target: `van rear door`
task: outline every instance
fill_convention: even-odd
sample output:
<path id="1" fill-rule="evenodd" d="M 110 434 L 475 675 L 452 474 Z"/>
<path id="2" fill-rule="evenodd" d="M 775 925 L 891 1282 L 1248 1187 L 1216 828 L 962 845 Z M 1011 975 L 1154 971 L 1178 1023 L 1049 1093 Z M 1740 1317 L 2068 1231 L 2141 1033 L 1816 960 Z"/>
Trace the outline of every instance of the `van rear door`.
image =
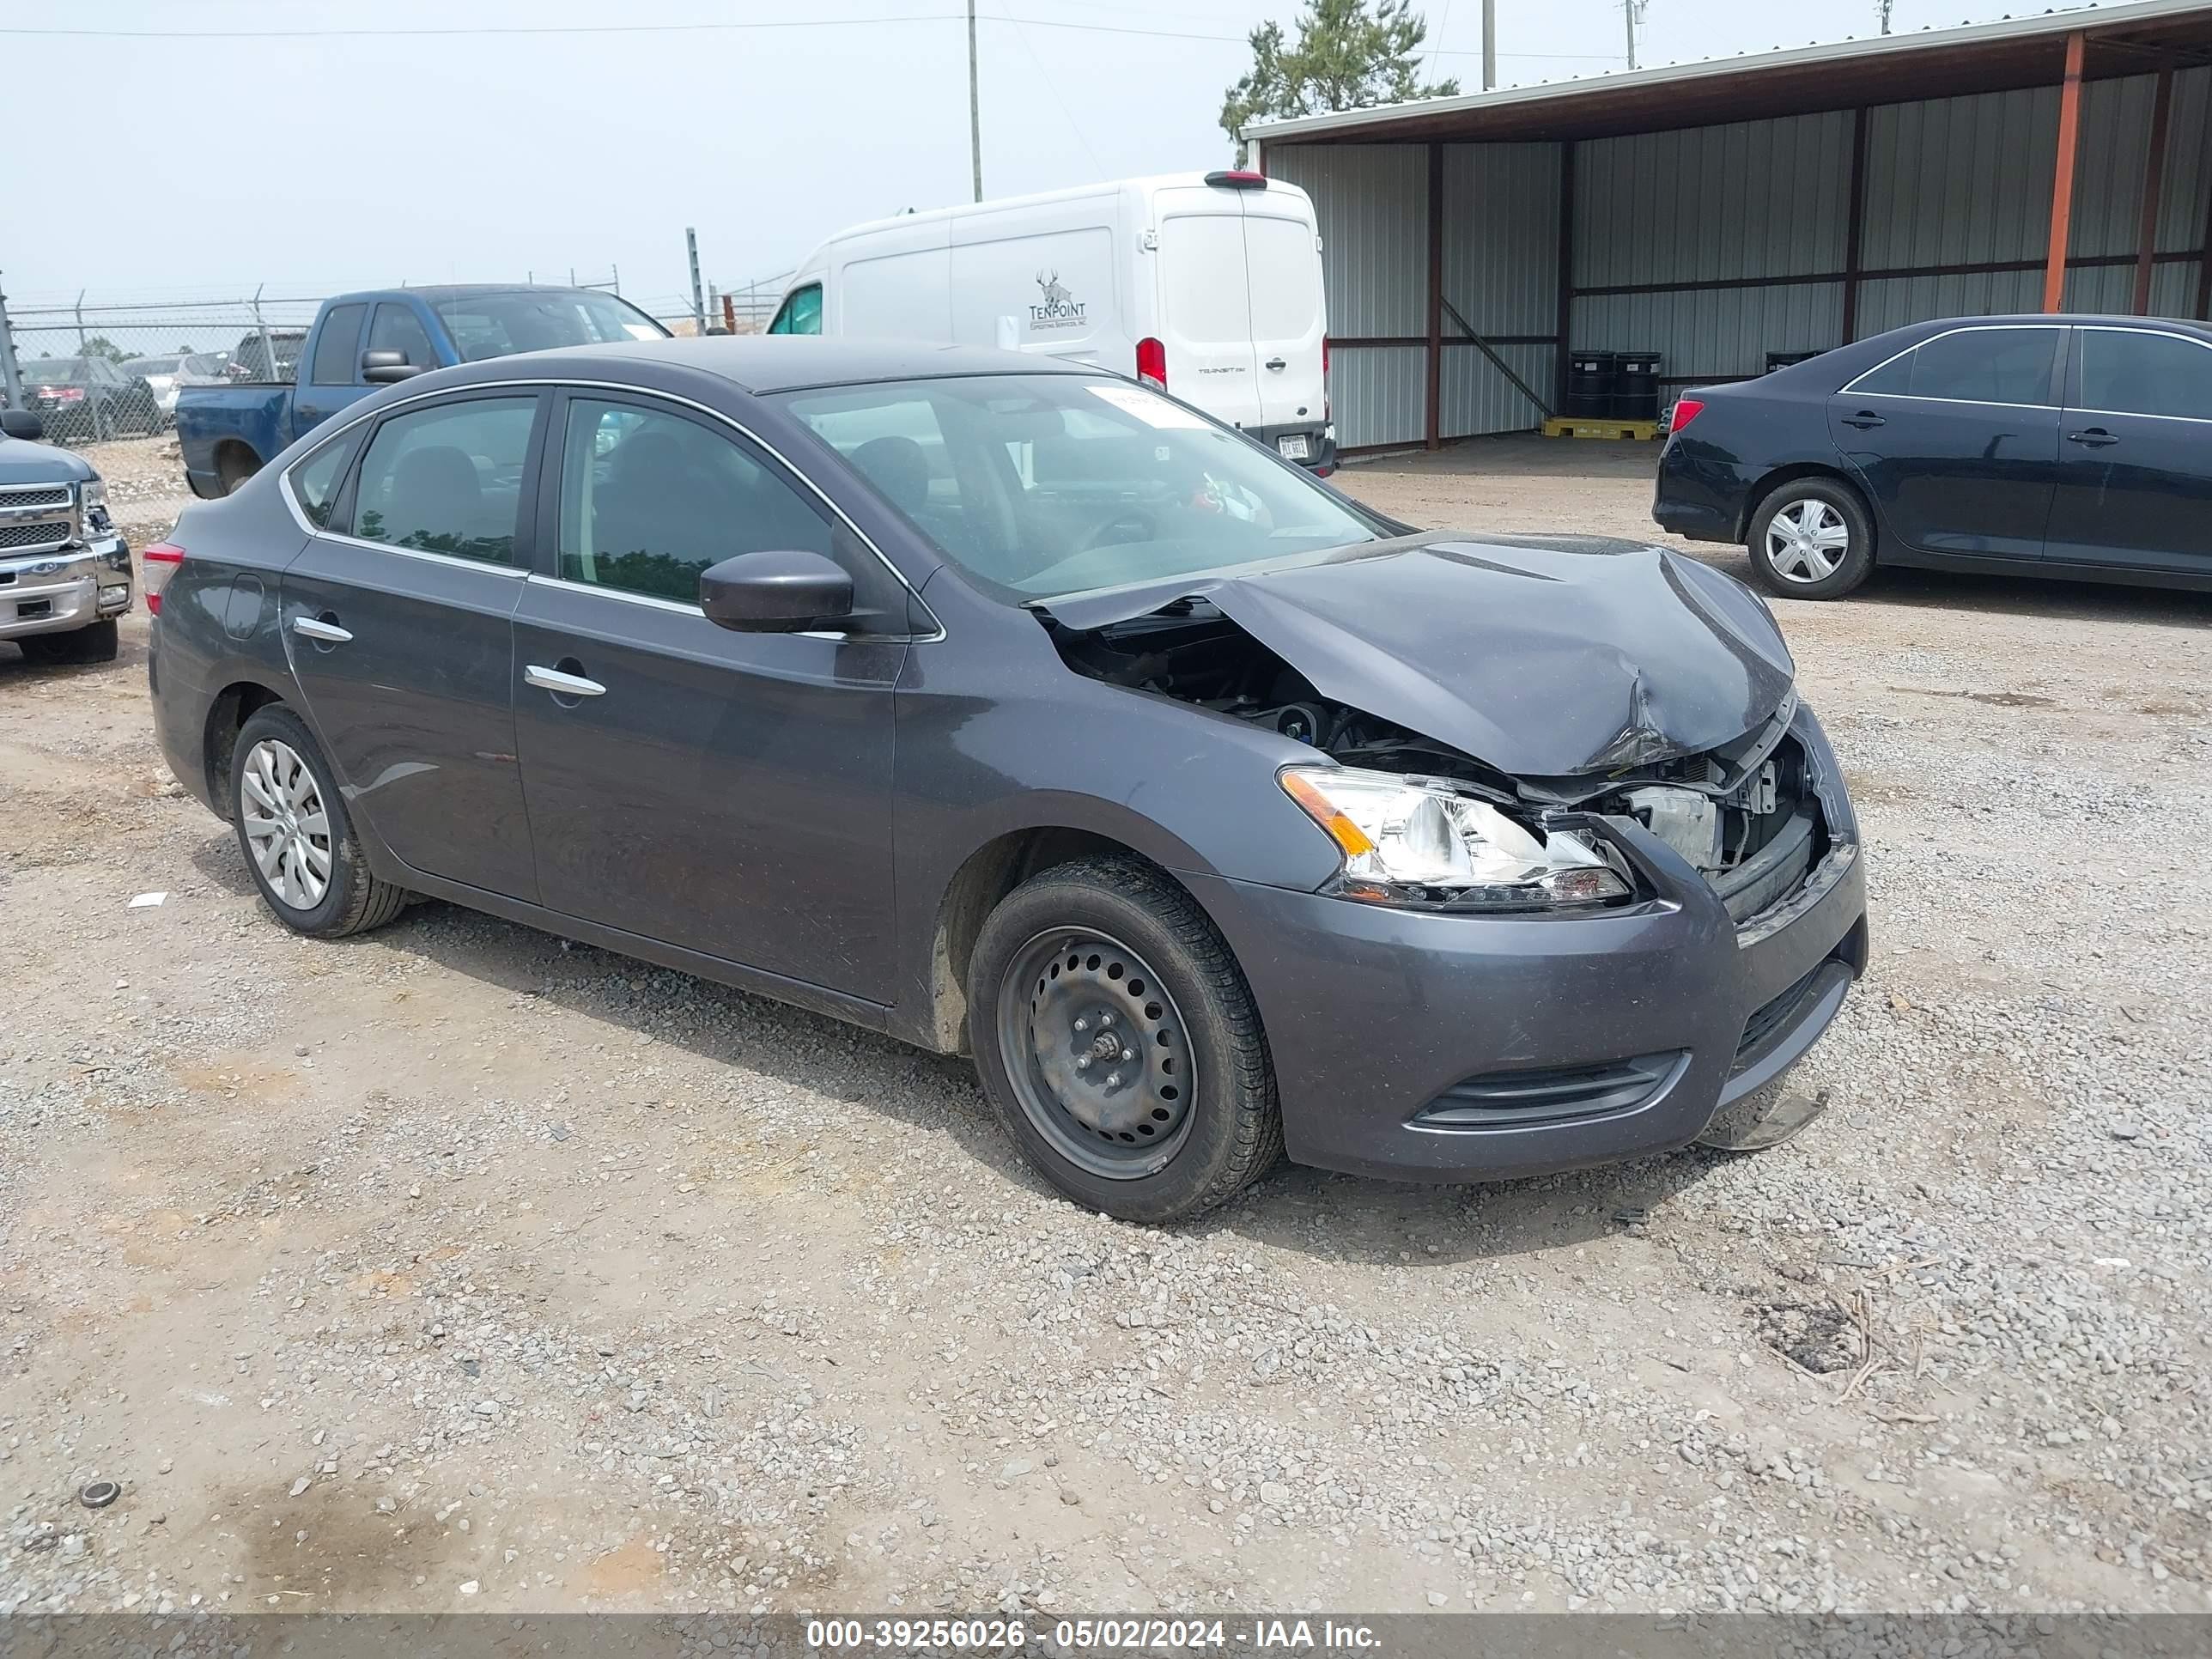
<path id="1" fill-rule="evenodd" d="M 1254 349 L 1243 210 L 1238 192 L 1198 187 L 1174 187 L 1158 191 L 1153 199 L 1158 220 L 1158 276 L 1160 323 L 1169 390 L 1224 422 L 1246 428 L 1264 423 L 1258 386 L 1259 361 Z"/>
<path id="2" fill-rule="evenodd" d="M 1243 228 L 1249 277 L 1249 302 L 1260 417 L 1272 438 L 1286 431 L 1317 433 L 1325 423 L 1323 283 L 1315 227 L 1300 198 L 1287 191 L 1246 192 Z"/>

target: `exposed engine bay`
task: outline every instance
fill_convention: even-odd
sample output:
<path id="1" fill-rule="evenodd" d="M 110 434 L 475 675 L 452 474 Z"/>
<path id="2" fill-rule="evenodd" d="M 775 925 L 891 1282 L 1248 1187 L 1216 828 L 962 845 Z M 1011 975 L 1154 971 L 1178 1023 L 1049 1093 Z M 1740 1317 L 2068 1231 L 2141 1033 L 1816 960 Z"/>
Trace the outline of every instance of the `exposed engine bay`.
<path id="1" fill-rule="evenodd" d="M 1739 921 L 1764 909 L 1796 886 L 1826 853 L 1826 834 L 1799 745 L 1787 732 L 1796 708 L 1794 692 L 1759 728 L 1717 748 L 1565 777 L 1511 776 L 1451 746 L 1320 693 L 1305 676 L 1203 598 L 1188 598 L 1135 617 L 1081 631 L 1042 617 L 1064 662 L 1087 678 L 1200 707 L 1255 724 L 1313 747 L 1344 766 L 1450 781 L 1540 836 L 1553 820 L 1590 814 L 1635 820 L 1703 873 Z"/>

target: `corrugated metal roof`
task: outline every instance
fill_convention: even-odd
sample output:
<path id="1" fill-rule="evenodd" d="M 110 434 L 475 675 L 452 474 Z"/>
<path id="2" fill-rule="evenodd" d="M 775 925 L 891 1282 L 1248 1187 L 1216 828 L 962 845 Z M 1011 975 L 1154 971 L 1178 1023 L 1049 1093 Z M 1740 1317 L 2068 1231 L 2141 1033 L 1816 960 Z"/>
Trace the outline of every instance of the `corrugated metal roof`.
<path id="1" fill-rule="evenodd" d="M 1516 137 L 1508 125 L 1525 126 L 1520 136 L 1570 136 L 1577 106 L 1627 98 L 1647 108 L 1681 104 L 1686 95 L 1701 88 L 1726 98 L 1729 82 L 1784 76 L 1798 81 L 1807 70 L 1836 82 L 1837 99 L 1820 108 L 1933 94 L 1945 88 L 1919 86 L 1893 91 L 1886 100 L 1853 94 L 1836 80 L 1848 69 L 1891 75 L 1911 65 L 2059 40 L 2081 29 L 2100 38 L 2153 26 L 2188 26 L 2188 33 L 2212 34 L 2212 6 L 2203 0 L 2125 0 L 2124 3 L 2086 6 L 1914 33 L 1856 39 L 1468 94 L 1249 125 L 1241 136 L 1263 143 L 1411 136 L 1443 137 L 1455 117 L 1489 128 L 1481 137 Z M 1686 120 L 1664 118 L 1629 124 L 1650 127 L 1707 124 L 1724 117 L 1700 112 Z M 1984 85 L 1961 85 L 1948 91 L 1981 91 Z"/>

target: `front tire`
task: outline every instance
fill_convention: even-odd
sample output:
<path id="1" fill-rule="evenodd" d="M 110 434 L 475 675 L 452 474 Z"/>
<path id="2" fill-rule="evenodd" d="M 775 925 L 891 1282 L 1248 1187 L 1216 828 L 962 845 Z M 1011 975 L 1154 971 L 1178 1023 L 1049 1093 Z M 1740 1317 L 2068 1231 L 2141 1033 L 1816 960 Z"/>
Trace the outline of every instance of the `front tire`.
<path id="1" fill-rule="evenodd" d="M 1865 581 L 1874 568 L 1875 532 L 1871 518 L 1858 493 L 1838 479 L 1810 476 L 1780 485 L 1762 501 L 1752 521 L 1746 544 L 1755 580 L 1765 591 L 1778 599 L 1829 599 L 1848 594 Z"/>
<path id="2" fill-rule="evenodd" d="M 1267 1171 L 1282 1156 L 1281 1122 L 1271 1060 L 1249 987 L 1222 938 L 1188 893 L 1152 866 L 1131 858 L 1102 858 L 1054 867 L 1010 893 L 983 925 L 968 971 L 969 1036 L 987 1095 L 1029 1160 L 1050 1183 L 1075 1201 L 1127 1221 L 1157 1224 L 1184 1220 L 1222 1203 Z"/>
<path id="3" fill-rule="evenodd" d="M 331 769 L 303 723 L 283 704 L 271 704 L 250 715 L 239 735 L 230 766 L 230 807 L 239 844 L 264 902 L 286 927 L 310 937 L 334 939 L 382 926 L 404 908 L 408 894 L 372 874 Z"/>

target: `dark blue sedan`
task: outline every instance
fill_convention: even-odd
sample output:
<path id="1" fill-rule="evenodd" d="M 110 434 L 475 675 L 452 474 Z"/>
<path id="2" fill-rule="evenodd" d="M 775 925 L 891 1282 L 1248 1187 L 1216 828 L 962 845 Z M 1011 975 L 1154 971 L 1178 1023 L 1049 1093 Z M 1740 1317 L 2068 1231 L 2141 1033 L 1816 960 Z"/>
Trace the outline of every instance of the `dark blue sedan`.
<path id="1" fill-rule="evenodd" d="M 1893 331 L 1741 384 L 1695 390 L 1680 398 L 1660 468 L 1654 516 L 1663 528 L 1696 540 L 1744 544 L 1759 582 L 1778 597 L 1838 598 L 1861 585 L 1878 564 L 2093 579 L 2202 588 L 2212 583 L 2212 331 L 2194 323 L 2134 318 L 2033 316 L 1948 319 Z"/>

